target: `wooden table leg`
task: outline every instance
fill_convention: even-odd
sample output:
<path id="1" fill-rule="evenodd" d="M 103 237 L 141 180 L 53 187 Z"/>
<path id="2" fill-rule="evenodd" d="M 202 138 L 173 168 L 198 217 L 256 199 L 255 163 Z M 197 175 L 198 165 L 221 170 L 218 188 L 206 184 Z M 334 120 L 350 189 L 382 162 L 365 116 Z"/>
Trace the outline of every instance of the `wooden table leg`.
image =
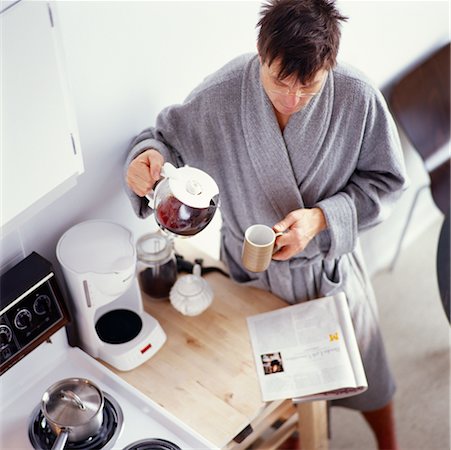
<path id="1" fill-rule="evenodd" d="M 327 412 L 327 401 L 314 401 L 316 402 L 305 403 L 301 403 L 297 405 L 299 423 L 298 427 L 302 450 L 328 450 L 328 435 Z"/>

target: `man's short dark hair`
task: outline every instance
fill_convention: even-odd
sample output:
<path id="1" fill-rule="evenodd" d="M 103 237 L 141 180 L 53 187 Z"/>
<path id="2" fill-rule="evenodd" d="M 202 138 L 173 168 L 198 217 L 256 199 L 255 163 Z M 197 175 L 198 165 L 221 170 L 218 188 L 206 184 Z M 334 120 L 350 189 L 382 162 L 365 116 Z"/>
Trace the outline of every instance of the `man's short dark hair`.
<path id="1" fill-rule="evenodd" d="M 280 70 L 277 77 L 283 79 L 294 74 L 301 83 L 308 83 L 319 69 L 330 69 L 335 67 L 341 34 L 340 27 L 340 22 L 348 19 L 336 9 L 333 0 L 272 0 L 262 6 L 261 18 L 256 27 L 260 27 L 258 38 L 258 51 L 263 63 L 272 64 L 275 59 L 280 59 Z"/>

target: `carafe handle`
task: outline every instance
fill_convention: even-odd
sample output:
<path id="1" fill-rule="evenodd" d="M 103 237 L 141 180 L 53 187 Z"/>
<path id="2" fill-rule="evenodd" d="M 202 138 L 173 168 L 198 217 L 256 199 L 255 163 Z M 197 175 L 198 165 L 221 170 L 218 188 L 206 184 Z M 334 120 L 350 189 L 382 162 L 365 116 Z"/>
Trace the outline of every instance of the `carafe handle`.
<path id="1" fill-rule="evenodd" d="M 154 209 L 155 201 L 154 194 L 155 196 L 155 189 L 152 190 L 152 191 L 145 195 L 145 197 L 148 201 L 148 205 L 152 210 Z"/>
<path id="2" fill-rule="evenodd" d="M 157 185 L 165 178 L 174 178 L 178 175 L 176 174 L 177 168 L 169 162 L 165 162 L 162 167 L 160 171 L 160 174 L 162 178 L 156 182 L 153 189 L 149 193 L 145 195 L 146 199 L 148 199 L 149 200 L 148 205 L 151 209 L 156 209 L 154 208 L 155 204 L 155 193 Z"/>

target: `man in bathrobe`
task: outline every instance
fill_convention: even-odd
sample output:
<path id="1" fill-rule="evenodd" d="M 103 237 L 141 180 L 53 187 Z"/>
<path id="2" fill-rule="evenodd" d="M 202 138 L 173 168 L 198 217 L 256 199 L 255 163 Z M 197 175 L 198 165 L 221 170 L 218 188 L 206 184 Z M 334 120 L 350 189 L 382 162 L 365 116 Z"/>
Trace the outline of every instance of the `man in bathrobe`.
<path id="1" fill-rule="evenodd" d="M 145 130 L 132 141 L 126 164 L 127 191 L 135 211 L 142 219 L 152 213 L 144 197 L 160 177 L 160 170 L 164 161 L 198 167 L 211 175 L 219 185 L 223 223 L 221 235 L 221 256 L 235 281 L 268 290 L 292 304 L 344 291 L 348 300 L 369 384 L 367 392 L 333 403 L 362 411 L 375 434 L 380 448 L 396 448 L 392 403 L 395 387 L 388 365 L 379 328 L 374 294 L 366 272 L 359 245 L 359 232 L 380 223 L 405 186 L 405 170 L 396 129 L 381 93 L 359 72 L 336 62 L 340 36 L 340 23 L 345 19 L 329 0 L 274 0 L 263 8 L 259 25 L 258 54 L 238 57 L 208 77 L 191 93 L 183 104 L 168 107 L 159 114 L 155 126 Z M 257 223 L 270 225 L 277 231 L 287 231 L 276 240 L 280 250 L 265 273 L 251 273 L 241 265 L 241 251 L 244 232 L 248 226 Z"/>

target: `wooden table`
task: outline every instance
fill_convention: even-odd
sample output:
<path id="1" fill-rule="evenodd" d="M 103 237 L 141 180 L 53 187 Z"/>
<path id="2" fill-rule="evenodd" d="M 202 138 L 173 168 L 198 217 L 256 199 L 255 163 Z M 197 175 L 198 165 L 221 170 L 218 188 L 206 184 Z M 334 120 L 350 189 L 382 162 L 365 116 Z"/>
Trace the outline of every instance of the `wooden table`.
<path id="1" fill-rule="evenodd" d="M 255 435 L 257 430 L 270 425 L 269 421 L 281 412 L 289 416 L 297 411 L 289 400 L 269 404 L 262 401 L 245 317 L 286 306 L 284 301 L 265 291 L 241 286 L 218 273 L 211 273 L 205 277 L 215 293 L 212 305 L 200 315 L 193 317 L 184 316 L 175 310 L 168 301 L 155 301 L 143 294 L 144 309 L 158 320 L 167 334 L 167 342 L 149 361 L 129 372 L 120 372 L 111 367 L 120 377 L 147 395 L 219 448 L 234 448 L 236 443 L 232 440 L 243 430 L 251 431 L 248 425 L 252 424 Z M 307 406 L 306 419 L 302 424 L 314 433 L 305 432 L 314 438 L 314 448 L 324 448 L 325 435 L 324 410 L 319 411 L 323 418 L 319 421 L 313 417 L 319 412 Z M 297 420 L 292 419 L 286 427 L 291 426 L 293 431 L 297 426 Z M 244 448 L 252 437 L 236 448 Z M 303 439 L 303 449 L 307 449 L 306 440 Z M 323 444 L 317 445 L 319 435 Z M 319 424 L 319 434 L 315 431 Z"/>

